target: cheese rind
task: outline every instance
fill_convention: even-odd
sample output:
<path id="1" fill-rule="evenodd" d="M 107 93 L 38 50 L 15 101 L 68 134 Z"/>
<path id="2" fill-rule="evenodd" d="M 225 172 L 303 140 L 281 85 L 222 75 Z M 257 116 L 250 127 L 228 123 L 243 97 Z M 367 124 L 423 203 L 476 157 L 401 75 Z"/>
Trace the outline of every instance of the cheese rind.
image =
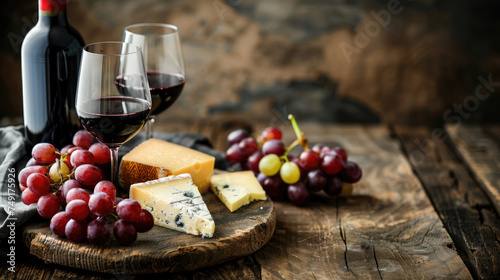
<path id="1" fill-rule="evenodd" d="M 211 189 L 227 207 L 232 212 L 233 212 L 255 200 L 266 200 L 266 194 L 262 187 L 254 175 L 252 171 L 243 171 L 237 172 L 219 174 L 211 176 Z"/>
<path id="2" fill-rule="evenodd" d="M 126 189 L 133 184 L 157 179 L 171 175 L 177 175 L 185 173 L 189 173 L 192 177 L 194 183 L 199 189 L 200 193 L 204 193 L 209 189 L 210 183 L 210 177 L 213 172 L 215 160 L 213 156 L 162 140 L 151 138 L 136 147 L 124 156 L 123 156 L 120 169 L 120 185 Z"/>
<path id="3" fill-rule="evenodd" d="M 183 174 L 176 176 L 170 176 L 142 183 L 134 184 L 130 187 L 130 198 L 138 201 L 142 207 L 152 213 L 156 225 L 204 237 L 212 237 L 215 229 L 215 224 L 211 215 L 198 189 L 192 180 L 190 174 Z"/>

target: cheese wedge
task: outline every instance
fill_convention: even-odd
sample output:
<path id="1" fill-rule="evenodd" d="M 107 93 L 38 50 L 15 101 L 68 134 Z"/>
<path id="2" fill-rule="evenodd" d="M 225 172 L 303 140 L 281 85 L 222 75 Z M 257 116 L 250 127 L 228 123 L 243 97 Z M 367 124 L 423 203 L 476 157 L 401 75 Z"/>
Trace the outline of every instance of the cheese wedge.
<path id="1" fill-rule="evenodd" d="M 192 181 L 190 174 L 183 174 L 176 176 L 171 176 L 143 183 L 133 184 L 130 188 L 129 198 L 137 200 L 141 204 L 142 208 L 152 213 L 156 225 L 196 235 L 200 235 L 204 238 L 208 238 L 212 237 L 215 229 L 215 224 L 211 215 L 198 189 Z"/>
<path id="2" fill-rule="evenodd" d="M 215 157 L 178 145 L 158 139 L 152 138 L 140 144 L 124 156 L 123 156 L 120 169 L 120 185 L 126 189 L 133 184 L 161 178 L 171 175 L 177 175 L 185 173 L 189 173 L 201 193 L 208 191 L 210 184 L 210 177 L 213 173 Z"/>
<path id="3" fill-rule="evenodd" d="M 262 187 L 254 175 L 252 171 L 242 171 L 240 172 L 226 173 L 214 175 L 211 178 L 211 189 L 227 207 L 232 212 L 253 201 L 258 200 L 266 200 L 266 194 Z"/>

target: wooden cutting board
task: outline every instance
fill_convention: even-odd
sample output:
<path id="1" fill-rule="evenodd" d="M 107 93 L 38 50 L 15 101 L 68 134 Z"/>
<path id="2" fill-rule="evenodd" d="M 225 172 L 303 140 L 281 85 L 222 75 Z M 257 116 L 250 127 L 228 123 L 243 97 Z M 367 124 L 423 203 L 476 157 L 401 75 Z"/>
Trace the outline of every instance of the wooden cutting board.
<path id="1" fill-rule="evenodd" d="M 207 239 L 157 226 L 148 232 L 138 234 L 138 238 L 131 246 L 120 246 L 113 236 L 108 243 L 101 247 L 92 245 L 87 242 L 77 244 L 56 236 L 51 233 L 48 220 L 26 225 L 23 230 L 23 241 L 28 246 L 30 253 L 45 261 L 76 268 L 106 273 L 123 274 L 133 274 L 188 271 L 217 264 L 251 254 L 265 245 L 270 239 L 274 233 L 276 221 L 276 215 L 273 202 L 269 198 L 265 201 L 256 201 L 232 213 L 226 208 L 214 194 L 208 192 L 203 197 L 214 219 L 216 226 L 213 238 Z"/>

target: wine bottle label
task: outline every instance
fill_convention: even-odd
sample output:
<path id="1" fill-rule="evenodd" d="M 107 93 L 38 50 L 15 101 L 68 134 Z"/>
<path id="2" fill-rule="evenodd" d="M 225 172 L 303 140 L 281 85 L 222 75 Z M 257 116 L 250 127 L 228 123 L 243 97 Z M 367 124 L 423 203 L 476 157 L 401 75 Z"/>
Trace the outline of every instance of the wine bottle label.
<path id="1" fill-rule="evenodd" d="M 40 1 L 39 4 L 41 11 L 47 12 L 51 12 L 62 11 L 66 10 L 66 0 L 38 0 Z"/>

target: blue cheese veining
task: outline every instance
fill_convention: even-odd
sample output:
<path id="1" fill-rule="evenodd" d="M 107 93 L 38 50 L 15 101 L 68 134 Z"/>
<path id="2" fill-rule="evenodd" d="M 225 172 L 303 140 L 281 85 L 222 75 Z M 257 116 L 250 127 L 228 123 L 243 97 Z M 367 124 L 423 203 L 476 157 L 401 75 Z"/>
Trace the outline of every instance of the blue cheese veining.
<path id="1" fill-rule="evenodd" d="M 152 213 L 156 225 L 204 237 L 212 237 L 215 229 L 215 225 L 212 217 L 197 187 L 193 182 L 189 174 L 179 174 L 181 175 L 167 177 L 142 183 L 135 184 L 130 187 L 130 198 L 137 200 L 141 205 L 145 209 Z"/>

